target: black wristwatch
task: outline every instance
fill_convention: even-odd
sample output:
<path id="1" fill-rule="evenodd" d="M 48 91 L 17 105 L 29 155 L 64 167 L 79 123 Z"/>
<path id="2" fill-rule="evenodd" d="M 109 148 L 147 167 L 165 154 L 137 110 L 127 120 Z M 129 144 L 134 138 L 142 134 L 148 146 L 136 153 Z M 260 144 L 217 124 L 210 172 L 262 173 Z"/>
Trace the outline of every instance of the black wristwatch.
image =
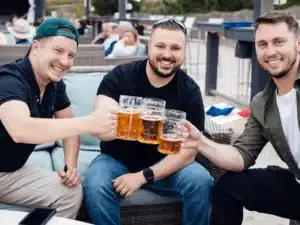
<path id="1" fill-rule="evenodd" d="M 154 181 L 154 173 L 152 169 L 151 168 L 147 168 L 143 170 L 143 174 L 148 184 L 152 184 Z"/>

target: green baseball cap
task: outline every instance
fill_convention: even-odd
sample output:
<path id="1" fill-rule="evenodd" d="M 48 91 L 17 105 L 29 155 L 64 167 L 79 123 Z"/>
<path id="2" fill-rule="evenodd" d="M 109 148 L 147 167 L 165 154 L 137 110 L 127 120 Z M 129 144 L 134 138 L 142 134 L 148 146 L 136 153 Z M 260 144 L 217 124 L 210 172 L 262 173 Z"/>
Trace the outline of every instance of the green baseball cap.
<path id="1" fill-rule="evenodd" d="M 34 40 L 47 37 L 58 36 L 64 36 L 72 39 L 76 41 L 78 46 L 79 42 L 79 34 L 77 30 L 73 24 L 69 21 L 65 19 L 61 18 L 50 18 L 45 21 L 39 26 L 33 39 Z"/>

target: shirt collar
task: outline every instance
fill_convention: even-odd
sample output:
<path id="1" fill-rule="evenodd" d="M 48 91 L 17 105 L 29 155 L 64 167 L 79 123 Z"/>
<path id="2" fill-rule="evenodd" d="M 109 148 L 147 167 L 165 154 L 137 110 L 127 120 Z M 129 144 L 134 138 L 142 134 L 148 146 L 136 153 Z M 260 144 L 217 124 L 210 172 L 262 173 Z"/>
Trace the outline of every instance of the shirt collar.
<path id="1" fill-rule="evenodd" d="M 270 78 L 265 87 L 263 92 L 265 97 L 267 98 L 267 100 L 271 99 L 273 96 L 274 92 L 275 92 L 277 87 L 275 83 L 272 78 Z M 299 91 L 300 89 L 300 69 L 297 74 L 296 79 L 294 82 L 294 88 Z"/>
<path id="2" fill-rule="evenodd" d="M 18 66 L 21 68 L 22 72 L 22 74 L 21 74 L 24 78 L 30 85 L 35 91 L 35 92 L 39 94 L 40 92 L 40 90 L 37 82 L 35 76 L 32 66 L 32 65 L 28 57 L 26 55 L 24 58 L 17 61 Z"/>
<path id="3" fill-rule="evenodd" d="M 37 95 L 39 95 L 41 94 L 40 89 L 37 82 L 34 71 L 33 70 L 32 65 L 28 57 L 29 56 L 25 56 L 25 57 L 17 61 L 18 66 L 20 67 L 23 73 L 22 74 L 22 75 L 29 84 L 34 90 Z M 46 89 L 54 85 L 54 83 L 49 83 L 46 87 Z"/>
<path id="4" fill-rule="evenodd" d="M 300 90 L 300 69 L 297 75 L 296 79 L 294 83 L 294 87 L 296 90 Z"/>

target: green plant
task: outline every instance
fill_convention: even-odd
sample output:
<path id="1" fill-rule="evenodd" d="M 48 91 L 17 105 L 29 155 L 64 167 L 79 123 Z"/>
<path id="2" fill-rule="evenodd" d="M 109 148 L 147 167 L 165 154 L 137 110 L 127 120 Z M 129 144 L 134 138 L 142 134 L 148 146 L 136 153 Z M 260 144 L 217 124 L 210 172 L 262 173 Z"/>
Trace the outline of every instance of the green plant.
<path id="1" fill-rule="evenodd" d="M 286 9 L 295 5 L 300 5 L 300 1 L 298 0 L 287 0 L 287 3 L 283 5 L 277 6 L 276 9 Z"/>

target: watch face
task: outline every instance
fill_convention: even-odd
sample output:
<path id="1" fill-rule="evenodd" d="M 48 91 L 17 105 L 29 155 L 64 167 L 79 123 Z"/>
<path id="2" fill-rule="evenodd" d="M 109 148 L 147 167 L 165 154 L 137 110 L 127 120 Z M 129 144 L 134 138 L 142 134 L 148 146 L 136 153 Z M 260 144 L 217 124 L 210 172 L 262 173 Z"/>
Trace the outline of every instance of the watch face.
<path id="1" fill-rule="evenodd" d="M 154 179 L 154 174 L 152 170 L 153 169 L 148 168 L 146 169 L 144 169 L 143 172 L 145 178 L 148 183 L 152 183 Z"/>

